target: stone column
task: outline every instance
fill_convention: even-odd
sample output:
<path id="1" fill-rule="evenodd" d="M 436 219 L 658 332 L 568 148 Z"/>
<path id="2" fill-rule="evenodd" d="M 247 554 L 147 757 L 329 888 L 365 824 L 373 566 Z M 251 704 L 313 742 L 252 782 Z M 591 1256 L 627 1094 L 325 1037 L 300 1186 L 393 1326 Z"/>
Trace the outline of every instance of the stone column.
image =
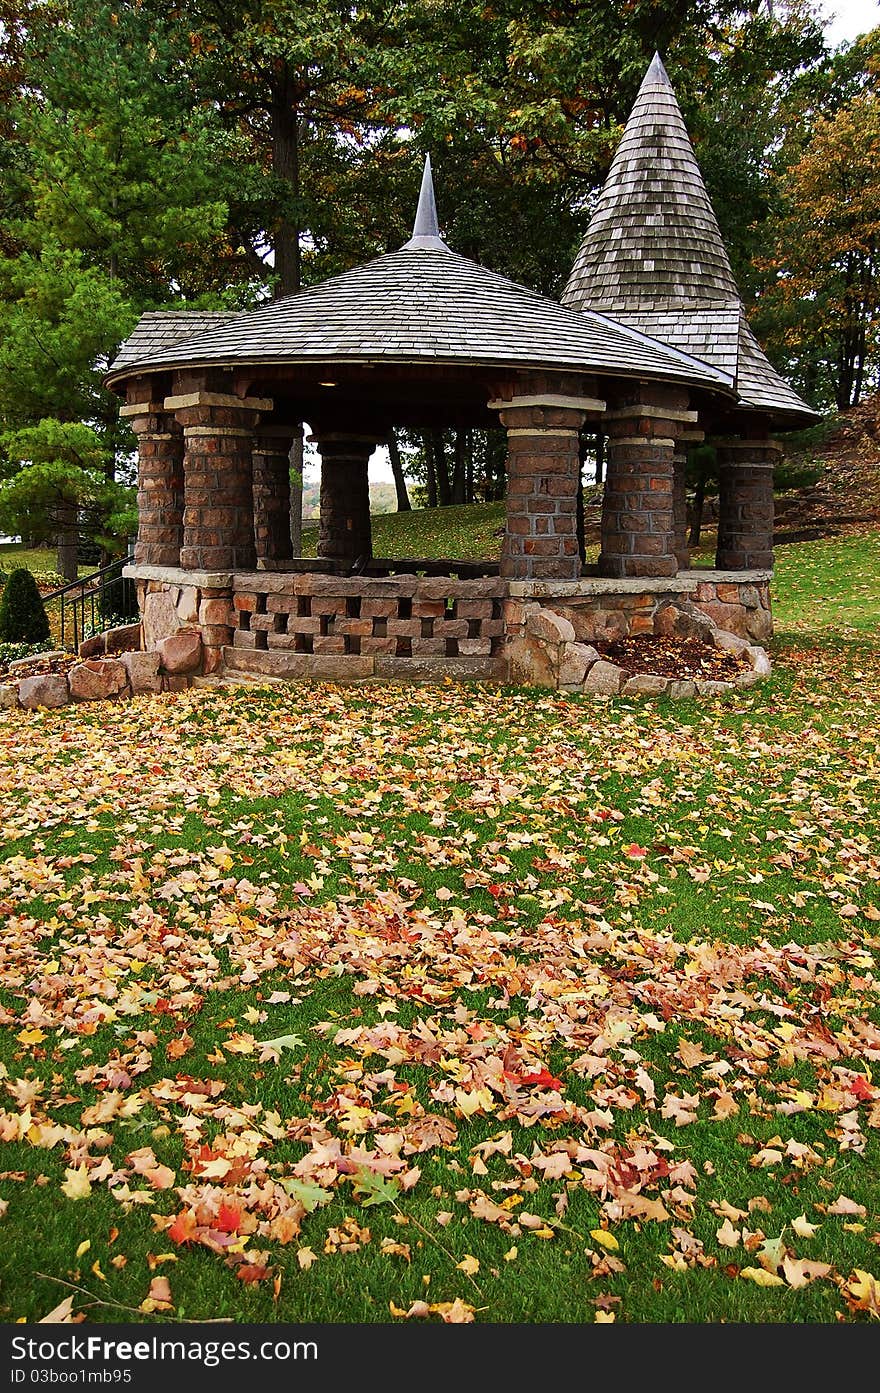
<path id="1" fill-rule="evenodd" d="M 165 399 L 165 409 L 174 413 L 184 432 L 184 499 L 183 538 L 179 563 L 183 568 L 213 571 L 253 570 L 256 564 L 252 453 L 253 430 L 261 413 L 272 410 L 271 399 L 243 398 L 224 393 L 197 390 Z"/>
<path id="2" fill-rule="evenodd" d="M 674 513 L 674 467 L 675 435 L 696 423 L 697 413 L 689 410 L 687 389 L 652 386 L 635 387 L 614 409 L 606 413 L 608 436 L 608 457 L 602 516 L 602 544 L 599 564 L 600 574 L 616 577 L 674 576 L 678 570 Z"/>
<path id="3" fill-rule="evenodd" d="M 574 580 L 580 577 L 581 567 L 577 535 L 577 501 L 580 472 L 579 431 L 588 414 L 604 411 L 604 402 L 594 398 L 542 391 L 489 401 L 489 407 L 498 411 L 508 439 L 505 536 L 502 545 L 501 576 L 517 580 L 548 579 Z"/>
<path id="4" fill-rule="evenodd" d="M 674 548 L 679 571 L 689 569 L 691 564 L 687 519 L 687 488 L 686 473 L 688 452 L 689 448 L 703 441 L 705 433 L 701 430 L 677 432 L 674 438 L 673 471 L 673 510 Z"/>
<path id="5" fill-rule="evenodd" d="M 368 461 L 376 446 L 375 438 L 339 433 L 317 433 L 309 439 L 318 445 L 322 457 L 320 499 L 320 523 L 317 556 L 352 562 L 362 556 L 372 558 L 372 548 L 368 470 Z"/>
<path id="6" fill-rule="evenodd" d="M 773 546 L 774 513 L 773 470 L 781 454 L 781 447 L 769 438 L 757 439 L 722 439 L 715 442 L 719 466 L 719 516 L 716 567 L 721 570 L 771 569 L 774 561 Z"/>
<path id="7" fill-rule="evenodd" d="M 137 564 L 178 567 L 183 536 L 184 484 L 183 461 L 184 447 L 183 432 L 172 414 L 165 411 L 163 400 L 130 402 L 120 408 L 120 416 L 128 419 L 138 441 L 138 534 L 133 558 Z"/>
<path id="8" fill-rule="evenodd" d="M 254 526 L 257 561 L 266 563 L 289 559 L 293 556 L 291 528 L 290 450 L 294 433 L 289 427 L 265 427 L 256 431 L 252 449 Z"/>

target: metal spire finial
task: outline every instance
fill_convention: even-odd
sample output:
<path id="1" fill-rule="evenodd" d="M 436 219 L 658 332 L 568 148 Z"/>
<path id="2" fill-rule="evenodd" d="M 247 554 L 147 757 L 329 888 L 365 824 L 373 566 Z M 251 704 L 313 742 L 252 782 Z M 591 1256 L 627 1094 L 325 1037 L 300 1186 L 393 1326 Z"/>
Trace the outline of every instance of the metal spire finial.
<path id="1" fill-rule="evenodd" d="M 439 236 L 439 226 L 433 182 L 430 157 L 426 155 L 418 205 L 411 239 L 405 244 L 403 249 L 431 249 L 450 250 Z"/>

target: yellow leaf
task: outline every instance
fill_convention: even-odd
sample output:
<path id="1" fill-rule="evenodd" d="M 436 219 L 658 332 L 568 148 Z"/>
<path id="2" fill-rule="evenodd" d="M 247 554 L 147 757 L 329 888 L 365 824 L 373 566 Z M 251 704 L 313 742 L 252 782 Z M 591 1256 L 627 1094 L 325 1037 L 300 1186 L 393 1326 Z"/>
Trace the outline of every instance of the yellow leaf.
<path id="1" fill-rule="evenodd" d="M 308 1270 L 318 1259 L 314 1251 L 309 1247 L 301 1247 L 297 1253 L 297 1260 L 302 1271 Z"/>
<path id="2" fill-rule="evenodd" d="M 60 1187 L 62 1192 L 69 1198 L 73 1200 L 87 1198 L 91 1192 L 91 1186 L 88 1176 L 88 1170 L 84 1161 L 80 1166 L 73 1168 L 66 1168 L 65 1175 L 65 1180 Z"/>
<path id="3" fill-rule="evenodd" d="M 614 1323 L 616 1318 L 615 1313 L 597 1310 L 594 1317 L 594 1323 Z"/>
<path id="4" fill-rule="evenodd" d="M 745 1279 L 753 1281 L 757 1285 L 762 1287 L 781 1286 L 786 1286 L 783 1278 L 762 1268 L 750 1268 L 742 1268 L 738 1276 Z"/>
<path id="5" fill-rule="evenodd" d="M 510 1262 L 516 1260 L 518 1253 L 518 1249 L 516 1246 L 512 1246 L 503 1256 L 504 1261 Z"/>
<path id="6" fill-rule="evenodd" d="M 23 1030 L 17 1034 L 16 1039 L 21 1043 L 25 1045 L 29 1045 L 42 1043 L 46 1038 L 45 1032 L 38 1028 L 32 1028 Z"/>
<path id="7" fill-rule="evenodd" d="M 619 1249 L 619 1244 L 615 1236 L 603 1229 L 590 1230 L 590 1237 L 602 1248 L 609 1252 L 617 1252 Z"/>
<path id="8" fill-rule="evenodd" d="M 804 1213 L 793 1220 L 791 1225 L 792 1229 L 796 1235 L 802 1238 L 812 1238 L 820 1226 L 816 1224 L 811 1224 L 806 1218 Z"/>
<path id="9" fill-rule="evenodd" d="M 468 1253 L 463 1260 L 456 1265 L 458 1269 L 470 1276 L 474 1275 L 480 1270 L 480 1261 Z"/>
<path id="10" fill-rule="evenodd" d="M 75 1257 L 78 1259 L 90 1249 L 91 1245 L 91 1241 L 87 1239 L 81 1242 L 76 1249 Z"/>

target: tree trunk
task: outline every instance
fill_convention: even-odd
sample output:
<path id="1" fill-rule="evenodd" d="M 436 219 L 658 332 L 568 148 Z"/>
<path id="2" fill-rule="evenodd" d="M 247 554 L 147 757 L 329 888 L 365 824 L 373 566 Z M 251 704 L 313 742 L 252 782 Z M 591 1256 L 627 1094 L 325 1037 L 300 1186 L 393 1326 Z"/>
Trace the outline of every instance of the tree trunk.
<path id="1" fill-rule="evenodd" d="M 474 436 L 472 430 L 467 430 L 467 452 L 466 475 L 465 496 L 467 504 L 473 504 L 475 500 L 474 495 Z"/>
<path id="2" fill-rule="evenodd" d="M 595 482 L 597 485 L 603 483 L 604 473 L 604 464 L 605 438 L 603 433 L 597 432 L 595 439 Z"/>
<path id="3" fill-rule="evenodd" d="M 299 216 L 298 206 L 300 194 L 299 141 L 299 119 L 295 99 L 295 88 L 290 68 L 286 60 L 278 60 L 271 88 L 270 119 L 272 172 L 289 186 L 290 196 L 294 206 L 294 214 L 284 213 L 274 229 L 275 270 L 277 275 L 276 297 L 298 292 L 301 286 L 301 258 Z"/>
<path id="4" fill-rule="evenodd" d="M 454 465 L 451 498 L 452 504 L 461 504 L 465 503 L 466 478 L 467 432 L 461 428 L 457 428 L 455 433 L 454 448 Z"/>
<path id="5" fill-rule="evenodd" d="M 427 506 L 431 508 L 437 507 L 437 487 L 433 443 L 431 437 L 427 434 L 423 434 L 422 438 L 426 464 Z"/>
<path id="6" fill-rule="evenodd" d="M 449 506 L 452 501 L 452 495 L 448 464 L 442 430 L 432 430 L 431 435 L 433 448 L 434 464 L 437 483 L 437 490 L 438 502 L 440 506 Z"/>
<path id="7" fill-rule="evenodd" d="M 292 443 L 289 456 L 291 465 L 290 492 L 291 505 L 290 514 L 290 532 L 293 557 L 300 557 L 302 553 L 303 489 L 303 457 L 304 453 L 302 429 L 300 428 Z"/>
<path id="8" fill-rule="evenodd" d="M 65 502 L 59 507 L 58 514 L 59 529 L 57 537 L 57 569 L 67 583 L 77 580 L 78 569 L 77 564 L 78 535 L 77 510 L 75 503 Z"/>
<path id="9" fill-rule="evenodd" d="M 399 447 L 394 429 L 389 432 L 388 441 L 388 450 L 396 493 L 398 512 L 411 511 L 411 504 L 404 475 Z"/>

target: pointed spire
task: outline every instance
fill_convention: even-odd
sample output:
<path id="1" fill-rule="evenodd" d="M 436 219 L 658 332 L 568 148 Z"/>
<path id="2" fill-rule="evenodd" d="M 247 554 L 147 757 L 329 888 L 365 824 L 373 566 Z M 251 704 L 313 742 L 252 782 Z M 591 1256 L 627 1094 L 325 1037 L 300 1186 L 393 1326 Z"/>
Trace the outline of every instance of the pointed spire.
<path id="1" fill-rule="evenodd" d="M 640 91 L 646 87 L 655 85 L 664 86 L 672 90 L 672 85 L 669 78 L 659 53 L 655 51 L 653 58 L 642 82 Z"/>
<path id="2" fill-rule="evenodd" d="M 430 155 L 426 155 L 418 205 L 411 239 L 405 244 L 403 249 L 436 249 L 448 251 L 449 249 L 440 237 L 438 217 L 433 182 Z"/>
<path id="3" fill-rule="evenodd" d="M 739 303 L 739 294 L 717 222 L 678 103 L 661 58 L 655 53 L 643 80 L 563 296 L 563 302 L 574 308 L 608 309 L 612 313 L 625 309 L 673 308 L 682 303 L 705 302 Z"/>

